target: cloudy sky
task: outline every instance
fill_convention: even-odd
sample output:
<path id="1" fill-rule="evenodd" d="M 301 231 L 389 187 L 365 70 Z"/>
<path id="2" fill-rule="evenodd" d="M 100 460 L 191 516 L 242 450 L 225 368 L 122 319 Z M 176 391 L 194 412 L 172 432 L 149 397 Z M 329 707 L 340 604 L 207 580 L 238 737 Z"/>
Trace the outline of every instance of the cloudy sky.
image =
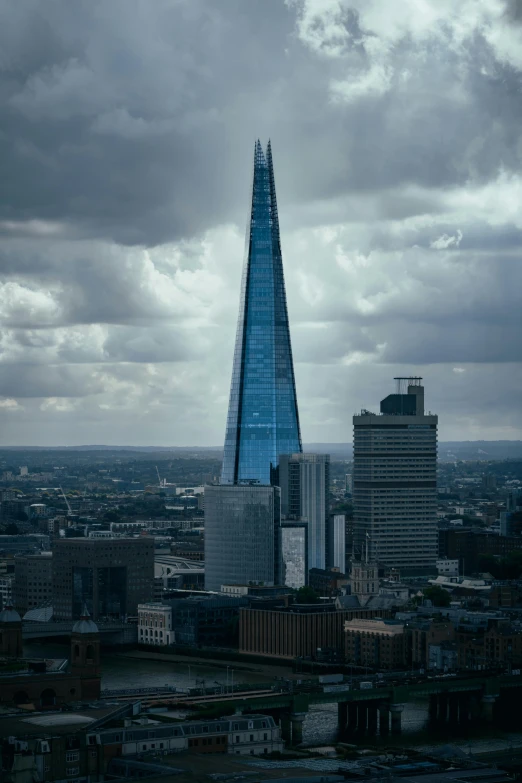
<path id="1" fill-rule="evenodd" d="M 522 0 L 79 0 L 0 0 L 0 443 L 4 445 L 114 444 L 221 445 L 224 434 L 255 138 L 272 139 L 301 423 L 304 441 L 350 441 L 352 414 L 362 407 L 374 408 L 393 387 L 393 375 L 417 374 L 425 378 L 427 406 L 439 415 L 442 440 L 522 438 L 522 168 Z"/>

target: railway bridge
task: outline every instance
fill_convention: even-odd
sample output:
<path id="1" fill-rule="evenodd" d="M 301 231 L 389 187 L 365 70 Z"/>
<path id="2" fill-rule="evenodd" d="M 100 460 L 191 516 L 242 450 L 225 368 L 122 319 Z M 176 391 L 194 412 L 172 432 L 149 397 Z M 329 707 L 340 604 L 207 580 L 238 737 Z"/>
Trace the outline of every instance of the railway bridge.
<path id="1" fill-rule="evenodd" d="M 447 679 L 427 678 L 408 684 L 396 684 L 379 683 L 379 687 L 364 688 L 351 688 L 349 684 L 327 692 L 318 686 L 298 688 L 292 692 L 277 692 L 269 691 L 220 695 L 207 695 L 168 699 L 169 703 L 188 704 L 205 709 L 205 715 L 222 715 L 225 710 L 232 708 L 242 712 L 267 712 L 281 722 L 283 738 L 294 745 L 302 743 L 303 722 L 311 705 L 337 703 L 340 736 L 348 737 L 362 733 L 375 734 L 378 728 L 381 735 L 401 733 L 401 715 L 406 703 L 416 700 L 427 700 L 430 722 L 457 724 L 469 721 L 493 721 L 495 713 L 503 709 L 515 708 L 522 694 L 522 676 L 506 674 L 477 676 L 470 674 Z"/>

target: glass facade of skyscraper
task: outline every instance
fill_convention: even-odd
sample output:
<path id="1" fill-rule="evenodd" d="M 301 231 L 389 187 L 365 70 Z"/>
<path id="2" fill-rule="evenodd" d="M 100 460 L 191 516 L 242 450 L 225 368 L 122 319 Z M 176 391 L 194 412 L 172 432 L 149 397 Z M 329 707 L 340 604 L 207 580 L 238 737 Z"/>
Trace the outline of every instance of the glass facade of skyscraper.
<path id="1" fill-rule="evenodd" d="M 221 484 L 239 484 L 252 481 L 265 485 L 271 483 L 271 470 L 277 466 L 279 455 L 302 451 L 286 300 L 271 149 L 269 143 L 265 154 L 258 140 L 255 150 L 251 213 L 241 293 L 241 300 L 234 357 L 229 409 L 225 442 Z"/>
<path id="2" fill-rule="evenodd" d="M 247 584 L 251 582 L 258 584 L 273 585 L 276 581 L 279 559 L 277 552 L 279 545 L 277 538 L 280 522 L 280 492 L 278 487 L 253 485 L 237 486 L 225 486 L 213 485 L 205 487 L 205 589 L 220 591 L 223 584 Z"/>

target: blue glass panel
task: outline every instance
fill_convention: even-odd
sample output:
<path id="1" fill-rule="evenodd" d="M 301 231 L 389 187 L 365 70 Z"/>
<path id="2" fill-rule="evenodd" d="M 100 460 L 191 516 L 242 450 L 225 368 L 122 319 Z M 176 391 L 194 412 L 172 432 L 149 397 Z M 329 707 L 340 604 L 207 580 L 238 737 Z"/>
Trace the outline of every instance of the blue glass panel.
<path id="1" fill-rule="evenodd" d="M 233 484 L 248 481 L 270 484 L 272 468 L 276 467 L 279 454 L 302 452 L 284 280 L 272 156 L 269 142 L 265 155 L 258 140 L 255 150 L 251 214 L 241 292 L 241 300 L 236 339 L 221 484 Z"/>

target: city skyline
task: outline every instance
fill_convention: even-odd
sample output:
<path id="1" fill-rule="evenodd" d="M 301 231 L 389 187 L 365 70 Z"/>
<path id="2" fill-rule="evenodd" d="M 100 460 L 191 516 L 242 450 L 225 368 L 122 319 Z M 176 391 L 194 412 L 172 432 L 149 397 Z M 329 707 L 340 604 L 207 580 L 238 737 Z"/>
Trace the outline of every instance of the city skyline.
<path id="1" fill-rule="evenodd" d="M 520 160 L 518 83 L 522 69 L 522 27 L 510 1 L 390 5 L 382 0 L 291 0 L 272 3 L 200 0 L 193 2 L 82 4 L 79 10 L 59 0 L 41 14 L 37 3 L 8 9 L 3 21 L 5 65 L 0 74 L 3 144 L 0 207 L 0 445 L 154 444 L 203 446 L 221 444 L 226 420 L 239 288 L 251 147 L 255 138 L 271 138 L 277 150 L 278 192 L 302 441 L 350 443 L 352 415 L 363 406 L 378 408 L 380 390 L 395 375 L 422 375 L 430 391 L 430 408 L 441 416 L 440 440 L 521 439 L 522 333 L 519 310 L 522 183 Z"/>

